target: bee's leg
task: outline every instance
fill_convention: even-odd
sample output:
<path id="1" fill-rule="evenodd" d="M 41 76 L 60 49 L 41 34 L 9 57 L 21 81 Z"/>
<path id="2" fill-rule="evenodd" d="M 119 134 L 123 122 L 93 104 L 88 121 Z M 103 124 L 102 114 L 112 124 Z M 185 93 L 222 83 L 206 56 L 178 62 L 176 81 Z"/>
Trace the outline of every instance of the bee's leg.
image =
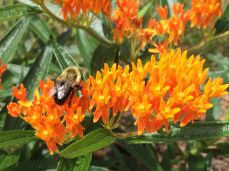
<path id="1" fill-rule="evenodd" d="M 82 88 L 82 86 L 80 85 L 75 85 L 75 90 L 81 90 Z"/>

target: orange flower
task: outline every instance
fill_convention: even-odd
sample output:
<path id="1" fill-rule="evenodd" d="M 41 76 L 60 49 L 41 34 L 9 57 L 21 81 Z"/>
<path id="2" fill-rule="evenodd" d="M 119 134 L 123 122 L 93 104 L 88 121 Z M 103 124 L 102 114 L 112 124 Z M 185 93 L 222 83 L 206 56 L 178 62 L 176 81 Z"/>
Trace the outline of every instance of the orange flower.
<path id="1" fill-rule="evenodd" d="M 222 85 L 223 81 L 223 79 L 217 78 L 212 82 L 212 78 L 210 77 L 207 83 L 204 88 L 204 92 L 206 96 L 207 95 L 208 98 L 217 97 L 219 97 L 225 94 L 227 94 L 229 93 L 225 91 L 229 86 L 229 84 Z"/>
<path id="2" fill-rule="evenodd" d="M 207 96 L 203 95 L 196 98 L 196 99 L 191 102 L 192 103 L 187 105 L 182 108 L 186 108 L 187 112 L 183 119 L 182 120 L 180 124 L 181 127 L 185 126 L 186 124 L 192 120 L 192 124 L 193 123 L 195 119 L 196 121 L 201 115 L 205 116 L 204 115 L 206 112 L 206 110 L 212 107 L 213 107 L 213 105 L 209 103 L 209 100 Z"/>
<path id="3" fill-rule="evenodd" d="M 151 133 L 151 130 L 150 121 L 154 120 L 151 117 L 152 113 L 154 109 L 152 108 L 152 104 L 149 103 L 145 94 L 143 98 L 140 98 L 143 100 L 141 100 L 137 97 L 134 98 L 134 102 L 132 106 L 132 111 L 133 117 L 134 117 L 138 116 L 134 124 L 137 125 L 138 125 L 138 135 L 140 135 L 144 132 L 144 126 L 148 132 Z"/>
<path id="4" fill-rule="evenodd" d="M 114 36 L 113 34 L 113 39 L 117 39 L 115 38 L 118 37 L 118 40 L 121 45 L 122 42 L 122 38 L 124 34 L 127 38 L 126 30 L 127 28 L 126 23 L 126 19 L 124 18 L 125 19 L 121 19 L 119 16 L 115 21 L 116 28 L 113 30 Z"/>
<path id="5" fill-rule="evenodd" d="M 6 68 L 8 65 L 9 64 L 4 64 L 6 65 L 1 66 L 1 58 L 0 61 L 0 75 L 1 75 L 5 72 Z"/>
<path id="6" fill-rule="evenodd" d="M 2 66 L 1 65 L 1 58 L 0 61 L 0 92 L 2 90 L 1 79 L 1 75 L 5 72 L 6 68 L 8 65 L 9 64 L 6 64 Z"/>
<path id="7" fill-rule="evenodd" d="M 94 93 L 92 97 L 91 103 L 89 109 L 92 109 L 95 103 L 96 105 L 96 109 L 94 113 L 94 117 L 93 122 L 97 122 L 102 115 L 103 122 L 106 123 L 107 123 L 107 115 L 109 114 L 108 105 L 109 102 L 111 97 L 108 91 L 109 91 L 108 87 L 105 87 L 103 91 L 98 89 L 99 88 L 96 88 Z"/>
<path id="8" fill-rule="evenodd" d="M 16 103 L 10 102 L 8 106 L 7 104 L 8 113 L 13 117 L 19 117 L 21 113 L 21 109 L 19 105 Z"/>
<path id="9" fill-rule="evenodd" d="M 125 108 L 127 104 L 126 103 L 128 96 L 128 94 L 126 94 L 127 84 L 126 82 L 123 86 L 121 83 L 121 79 L 120 77 L 117 79 L 116 86 L 113 81 L 110 83 L 111 93 L 111 100 L 108 108 L 111 108 L 113 105 L 113 115 L 115 116 L 117 114 L 118 110 L 121 111 L 122 111 L 124 107 Z"/>
<path id="10" fill-rule="evenodd" d="M 25 89 L 23 84 L 20 84 L 20 89 L 17 89 L 17 87 L 13 86 L 13 91 L 14 89 L 15 93 L 10 93 L 14 96 L 16 96 L 14 97 L 20 100 L 25 101 L 26 99 L 26 87 Z"/>
<path id="11" fill-rule="evenodd" d="M 180 3 L 175 4 L 174 2 L 173 4 L 173 8 L 172 9 L 174 14 L 177 15 L 180 13 L 181 13 L 181 12 L 183 9 L 184 4 L 181 5 Z"/>
<path id="12" fill-rule="evenodd" d="M 168 132 L 168 121 L 169 119 L 173 119 L 175 114 L 179 112 L 182 109 L 178 108 L 172 108 L 174 102 L 172 98 L 168 100 L 166 104 L 165 103 L 165 102 L 162 98 L 160 102 L 159 112 L 155 118 L 152 124 L 153 128 L 152 131 L 154 132 L 156 131 L 164 124 L 166 132 Z"/>
<path id="13" fill-rule="evenodd" d="M 157 8 L 159 14 L 161 18 L 165 20 L 167 18 L 168 12 L 168 7 L 167 4 L 164 8 L 160 6 L 161 7 Z"/>
<path id="14" fill-rule="evenodd" d="M 41 139 L 45 141 L 46 141 L 46 143 L 50 151 L 51 155 L 53 154 L 53 150 L 57 151 L 58 150 L 56 144 L 56 143 L 60 145 L 61 145 L 63 144 L 59 141 L 57 139 L 54 133 L 54 131 L 49 124 L 44 124 L 46 125 L 38 125 L 38 128 L 39 132 L 36 132 L 35 135 L 39 137 Z"/>
<path id="15" fill-rule="evenodd" d="M 61 0 L 62 2 L 62 9 L 59 15 L 61 15 L 63 12 L 64 20 L 67 20 L 69 12 L 72 18 L 74 18 L 79 17 L 81 10 L 84 16 L 85 17 L 80 16 L 79 18 L 83 18 L 90 23 L 93 22 L 101 10 L 109 19 L 111 14 L 112 8 L 111 2 L 108 0 L 96 0 L 92 1 L 84 0 Z M 91 9 L 95 15 L 86 15 L 88 14 L 85 14 L 90 12 Z M 60 4 L 60 0 L 57 0 L 57 4 L 59 5 Z"/>
<path id="16" fill-rule="evenodd" d="M 158 44 L 159 45 L 155 47 L 157 48 L 149 49 L 149 52 L 154 53 L 161 53 L 165 50 L 167 50 L 167 43 L 165 42 L 162 44 L 159 40 Z"/>
<path id="17" fill-rule="evenodd" d="M 212 22 L 213 17 L 218 16 L 220 17 L 222 12 L 221 9 L 221 1 L 217 0 L 200 0 L 202 1 L 196 0 L 192 0 L 191 18 L 190 16 L 191 21 L 191 27 L 193 27 L 196 23 L 198 28 L 200 28 L 201 25 L 204 24 L 204 28 L 206 28 L 209 22 L 210 22 L 212 29 L 213 27 L 213 20 Z"/>

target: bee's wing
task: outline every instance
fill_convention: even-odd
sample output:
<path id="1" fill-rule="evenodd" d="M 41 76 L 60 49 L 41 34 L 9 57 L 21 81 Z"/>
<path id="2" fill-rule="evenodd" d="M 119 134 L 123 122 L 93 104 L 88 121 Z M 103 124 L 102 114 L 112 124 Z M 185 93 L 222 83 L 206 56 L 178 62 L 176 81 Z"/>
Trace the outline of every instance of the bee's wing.
<path id="1" fill-rule="evenodd" d="M 61 84 L 61 82 L 57 80 L 54 86 L 49 90 L 48 95 L 51 96 L 52 96 L 57 93 L 59 88 L 60 88 Z"/>
<path id="2" fill-rule="evenodd" d="M 70 79 L 65 82 L 64 85 L 60 86 L 58 89 L 58 97 L 57 95 L 58 99 L 63 99 L 66 95 L 71 87 L 73 83 L 75 78 L 71 79 Z"/>

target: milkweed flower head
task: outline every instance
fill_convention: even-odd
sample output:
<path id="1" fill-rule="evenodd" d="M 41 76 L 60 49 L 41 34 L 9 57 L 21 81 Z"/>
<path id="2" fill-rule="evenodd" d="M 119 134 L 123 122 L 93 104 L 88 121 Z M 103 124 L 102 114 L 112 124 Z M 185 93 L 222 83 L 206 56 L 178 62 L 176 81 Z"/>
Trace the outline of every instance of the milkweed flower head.
<path id="1" fill-rule="evenodd" d="M 150 133 L 159 130 L 164 125 L 166 131 L 169 132 L 169 123 L 173 122 L 175 123 L 181 120 L 180 126 L 182 127 L 191 121 L 193 122 L 200 117 L 205 115 L 207 109 L 211 108 L 213 105 L 209 103 L 211 97 L 218 97 L 224 94 L 227 94 L 226 90 L 229 85 L 222 85 L 224 79 L 217 79 L 213 82 L 211 77 L 205 86 L 203 91 L 200 90 L 200 85 L 205 82 L 207 75 L 208 69 L 203 69 L 204 60 L 200 61 L 200 57 L 198 55 L 195 59 L 193 55 L 187 59 L 187 54 L 186 50 L 183 54 L 179 48 L 176 52 L 173 50 L 169 52 L 165 50 L 160 55 L 160 59 L 158 63 L 153 55 L 150 62 L 149 60 L 144 66 L 139 58 L 136 64 L 132 63 L 132 71 L 129 71 L 129 66 L 123 69 L 115 64 L 110 68 L 105 64 L 104 69 L 101 76 L 100 72 L 97 73 L 96 78 L 90 77 L 92 84 L 92 86 L 95 90 L 91 102 L 91 110 L 95 105 L 94 122 L 97 122 L 101 116 L 105 125 L 109 120 L 109 109 L 113 107 L 113 114 L 115 117 L 118 112 L 124 112 L 128 110 L 132 110 L 132 116 L 136 119 L 135 123 L 138 127 L 138 133 L 139 135 L 143 133 L 145 129 Z M 146 83 L 145 79 L 148 73 L 150 75 Z"/>
<path id="2" fill-rule="evenodd" d="M 210 22 L 210 24 L 213 29 L 213 21 L 217 16 L 220 17 L 221 17 L 222 13 L 221 8 L 221 0 L 192 0 L 192 7 L 190 17 L 191 23 L 191 27 L 192 27 L 196 24 L 199 29 L 203 24 L 204 28 L 206 28 Z"/>
<path id="3" fill-rule="evenodd" d="M 48 78 L 45 83 L 41 79 L 39 86 L 42 93 L 41 97 L 37 88 L 34 92 L 34 98 L 32 101 L 28 101 L 26 97 L 27 92 L 22 83 L 19 89 L 13 86 L 14 92 L 11 94 L 16 97 L 19 101 L 16 103 L 11 102 L 7 107 L 9 114 L 14 117 L 20 117 L 31 125 L 36 131 L 35 135 L 46 142 L 51 154 L 53 154 L 53 150 L 57 151 L 57 144 L 61 145 L 73 139 L 77 134 L 81 137 L 83 137 L 83 127 L 81 124 L 89 107 L 89 97 L 92 93 L 91 89 L 88 88 L 88 82 L 83 88 L 81 97 L 74 96 L 71 100 L 71 106 L 69 107 L 70 96 L 66 101 L 64 105 L 60 106 L 55 103 L 53 98 L 48 95 L 49 90 L 54 86 L 54 82 Z M 84 85 L 82 82 L 80 84 Z"/>
<path id="4" fill-rule="evenodd" d="M 53 98 L 48 95 L 49 91 L 55 83 L 48 78 L 45 83 L 41 80 L 39 85 L 42 95 L 40 96 L 39 91 L 35 89 L 33 101 L 28 101 L 26 97 L 26 88 L 21 84 L 19 89 L 13 86 L 14 92 L 12 93 L 19 101 L 16 103 L 11 102 L 7 107 L 9 114 L 14 117 L 20 117 L 33 126 L 38 137 L 46 142 L 51 154 L 53 154 L 53 150 L 57 151 L 57 144 L 61 145 L 73 139 L 77 134 L 82 138 L 84 129 L 81 124 L 85 116 L 86 111 L 91 111 L 94 116 L 93 123 L 98 122 L 101 117 L 105 127 L 112 130 L 117 127 L 118 123 L 113 123 L 114 119 L 118 114 L 118 122 L 123 113 L 129 110 L 132 112 L 132 116 L 136 119 L 134 124 L 138 127 L 138 135 L 141 135 L 145 130 L 150 133 L 158 131 L 163 125 L 167 133 L 169 130 L 169 123 L 176 123 L 181 119 L 180 126 L 182 127 L 192 121 L 192 123 L 200 117 L 205 116 L 206 110 L 213 106 L 210 102 L 211 97 L 218 97 L 227 93 L 228 84 L 222 85 L 223 79 L 218 78 L 213 81 L 210 77 L 205 86 L 202 92 L 199 86 L 204 83 L 207 76 L 208 68 L 203 69 L 204 60 L 200 61 L 200 56 L 194 57 L 193 55 L 187 58 L 187 51 L 181 53 L 180 47 L 176 52 L 173 50 L 169 52 L 165 50 L 159 56 L 159 61 L 152 55 L 150 61 L 143 65 L 139 58 L 136 64 L 132 62 L 132 71 L 128 64 L 124 69 L 119 65 L 113 64 L 111 68 L 105 63 L 101 72 L 97 71 L 96 77 L 89 76 L 85 84 L 81 82 L 82 89 L 81 92 L 82 96 L 78 97 L 74 94 L 71 102 L 71 106 L 69 106 L 70 95 L 64 105 L 60 106 L 55 103 Z M 109 115 L 112 110 L 112 116 Z"/>

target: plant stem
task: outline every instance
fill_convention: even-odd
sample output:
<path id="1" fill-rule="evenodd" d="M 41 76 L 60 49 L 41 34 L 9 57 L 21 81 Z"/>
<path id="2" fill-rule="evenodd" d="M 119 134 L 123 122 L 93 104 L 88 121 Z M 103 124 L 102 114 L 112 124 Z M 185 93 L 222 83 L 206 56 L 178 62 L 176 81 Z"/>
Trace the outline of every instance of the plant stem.
<path id="1" fill-rule="evenodd" d="M 198 44 L 192 47 L 187 50 L 189 52 L 196 50 L 202 47 L 208 43 L 212 41 L 216 40 L 223 37 L 229 36 L 229 31 L 227 31 L 223 33 L 215 36 L 212 38 L 208 38 L 204 40 Z"/>
<path id="2" fill-rule="evenodd" d="M 138 136 L 138 132 L 136 130 L 136 132 L 122 133 L 116 133 L 112 132 L 111 135 L 114 136 L 119 139 L 124 139 L 128 137 L 131 137 Z"/>

